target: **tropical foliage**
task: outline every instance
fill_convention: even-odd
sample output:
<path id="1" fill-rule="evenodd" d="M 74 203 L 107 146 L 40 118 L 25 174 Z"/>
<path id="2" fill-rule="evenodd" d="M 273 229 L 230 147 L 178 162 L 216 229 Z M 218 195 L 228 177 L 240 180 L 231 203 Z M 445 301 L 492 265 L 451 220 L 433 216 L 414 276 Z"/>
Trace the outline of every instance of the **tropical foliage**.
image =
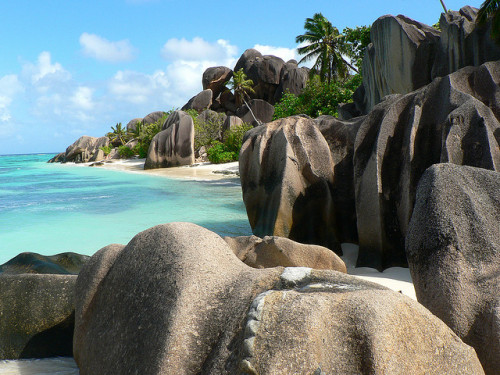
<path id="1" fill-rule="evenodd" d="M 247 106 L 253 118 L 256 123 L 260 124 L 260 122 L 255 116 L 251 108 L 245 99 L 246 96 L 249 100 L 250 98 L 249 92 L 251 93 L 255 93 L 253 87 L 254 83 L 250 78 L 249 80 L 241 67 L 238 71 L 234 72 L 232 78 L 224 84 L 230 89 L 228 90 L 233 91 L 236 99 L 236 105 L 238 106 L 243 103 Z"/>
<path id="2" fill-rule="evenodd" d="M 477 20 L 478 24 L 483 25 L 490 19 L 492 23 L 491 30 L 491 37 L 496 43 L 500 45 L 500 0 L 486 0 L 482 4 L 478 13 Z"/>
<path id="3" fill-rule="evenodd" d="M 222 142 L 216 140 L 211 142 L 211 146 L 207 150 L 207 155 L 210 162 L 215 164 L 236 161 L 239 159 L 239 152 L 241 148 L 244 135 L 247 131 L 253 128 L 252 125 L 243 123 L 243 124 L 235 126 L 227 130 L 224 134 L 224 141 Z"/>
<path id="4" fill-rule="evenodd" d="M 127 134 L 121 123 L 117 123 L 113 128 L 113 126 L 111 127 L 112 131 L 107 134 L 107 136 L 110 140 L 111 143 L 116 146 L 123 145 L 127 142 Z"/>
<path id="5" fill-rule="evenodd" d="M 305 56 L 298 62 L 300 63 L 316 59 L 312 70 L 312 74 L 318 74 L 322 82 L 326 81 L 330 83 L 335 80 L 344 80 L 348 78 L 349 74 L 349 69 L 359 73 L 358 69 L 345 59 L 343 54 L 350 50 L 344 34 L 339 33 L 338 29 L 333 26 L 321 13 L 317 13 L 311 18 L 307 18 L 304 25 L 305 33 L 297 36 L 296 43 L 307 43 L 307 45 L 297 48 L 298 53 Z"/>

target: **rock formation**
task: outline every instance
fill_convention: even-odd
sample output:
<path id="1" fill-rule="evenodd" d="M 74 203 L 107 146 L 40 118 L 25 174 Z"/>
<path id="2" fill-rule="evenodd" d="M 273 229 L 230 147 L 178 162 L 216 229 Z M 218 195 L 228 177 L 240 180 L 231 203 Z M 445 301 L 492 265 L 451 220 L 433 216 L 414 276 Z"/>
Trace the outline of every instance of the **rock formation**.
<path id="1" fill-rule="evenodd" d="M 40 274 L 77 274 L 88 259 L 88 256 L 70 252 L 58 254 L 53 256 L 45 256 L 35 253 L 25 252 L 18 255 L 7 262 L 0 266 L 0 274 L 4 275 L 9 274 L 33 273 Z"/>
<path id="2" fill-rule="evenodd" d="M 135 118 L 131 120 L 127 123 L 127 124 L 126 128 L 127 132 L 131 132 L 135 131 L 138 123 L 141 124 L 143 123 L 143 118 Z"/>
<path id="3" fill-rule="evenodd" d="M 500 171 L 500 85 L 500 61 L 487 63 L 479 67 L 466 67 L 448 76 L 435 79 L 430 85 L 409 94 L 390 96 L 373 108 L 362 124 L 356 136 L 354 159 L 354 178 L 357 221 L 360 248 L 358 266 L 369 265 L 381 269 L 396 265 L 405 265 L 404 240 L 414 203 L 417 184 L 425 169 L 435 163 L 446 162 Z"/>
<path id="4" fill-rule="evenodd" d="M 194 164 L 194 125 L 191 116 L 182 111 L 173 111 L 162 126 L 163 130 L 154 136 L 149 148 L 147 158 L 145 162 L 144 169 L 149 169 Z"/>
<path id="5" fill-rule="evenodd" d="M 291 60 L 286 62 L 281 71 L 280 76 L 280 81 L 274 95 L 274 103 L 279 102 L 281 99 L 284 93 L 288 92 L 297 95 L 301 94 L 306 85 L 306 84 L 309 79 L 309 68 L 303 67 L 299 68 L 297 63 L 295 60 Z"/>
<path id="6" fill-rule="evenodd" d="M 246 105 L 244 105 L 237 110 L 236 115 L 241 118 L 243 122 L 257 126 L 261 124 L 271 122 L 274 114 L 274 106 L 270 104 L 264 100 L 258 99 L 253 99 L 248 102 L 248 104 L 253 113 L 251 113 Z M 255 122 L 256 118 L 259 122 Z"/>
<path id="7" fill-rule="evenodd" d="M 102 137 L 98 138 L 86 136 L 81 137 L 67 148 L 65 153 L 59 154 L 48 162 L 73 162 L 80 163 L 96 161 L 99 161 L 105 158 L 104 152 L 99 148 L 109 145 L 109 137 Z"/>
<path id="8" fill-rule="evenodd" d="M 387 95 L 408 93 L 427 85 L 435 78 L 450 74 L 466 66 L 478 66 L 488 61 L 500 60 L 500 47 L 494 44 L 489 35 L 491 24 L 484 28 L 476 26 L 475 21 L 477 13 L 477 9 L 467 6 L 457 11 L 449 11 L 441 16 L 439 24 L 441 32 L 431 27 L 413 20 L 401 15 L 381 17 L 374 22 L 371 29 L 371 38 L 372 42 L 367 49 L 363 62 L 363 83 L 356 93 L 354 99 L 357 108 L 362 114 L 366 114 Z"/>
<path id="9" fill-rule="evenodd" d="M 193 109 L 199 112 L 210 108 L 212 104 L 213 97 L 213 93 L 211 89 L 207 89 L 202 91 L 190 99 L 187 104 L 185 104 L 182 108 L 183 111 L 190 109 Z"/>
<path id="10" fill-rule="evenodd" d="M 474 347 L 487 374 L 500 374 L 500 173 L 477 168 L 447 164 L 436 164 L 427 170 L 419 181 L 415 207 L 406 238 L 406 251 L 418 301 L 446 323 L 464 342 Z"/>
<path id="11" fill-rule="evenodd" d="M 0 359 L 41 358 L 56 356 L 72 356 L 72 341 L 74 322 L 74 313 L 73 295 L 76 275 L 22 274 L 0 274 Z"/>
<path id="12" fill-rule="evenodd" d="M 336 228 L 332 194 L 334 165 L 328 145 L 312 119 L 297 116 L 293 116 L 251 129 L 245 136 L 240 153 L 239 164 L 243 198 L 247 211 L 248 218 L 254 234 L 260 237 L 271 235 L 286 237 L 301 243 L 312 243 L 327 247 L 341 254 L 340 244 L 331 228 Z"/>
<path id="13" fill-rule="evenodd" d="M 203 90 L 209 89 L 212 90 L 214 99 L 218 98 L 220 94 L 226 90 L 225 83 L 231 79 L 233 74 L 232 70 L 226 67 L 219 66 L 217 67 L 211 67 L 205 70 L 202 77 L 202 84 Z"/>
<path id="14" fill-rule="evenodd" d="M 317 269 L 328 269 L 337 271 L 347 273 L 346 266 L 342 259 L 330 250 L 322 246 L 302 244 L 283 237 L 269 236 L 262 238 L 251 236 L 227 237 L 223 238 L 229 245 L 237 257 L 247 265 L 254 268 L 268 268 L 280 266 L 287 267 L 307 267 Z"/>
<path id="15" fill-rule="evenodd" d="M 219 236 L 194 224 L 172 223 L 151 228 L 137 235 L 124 247 L 117 245 L 103 249 L 94 255 L 81 272 L 77 280 L 74 349 L 74 356 L 82 374 L 107 373 L 134 374 L 246 374 L 326 373 L 357 374 L 410 373 L 416 369 L 424 373 L 483 374 L 481 366 L 473 349 L 461 342 L 447 326 L 416 302 L 380 286 L 338 272 L 298 267 L 254 269 L 242 263 Z"/>

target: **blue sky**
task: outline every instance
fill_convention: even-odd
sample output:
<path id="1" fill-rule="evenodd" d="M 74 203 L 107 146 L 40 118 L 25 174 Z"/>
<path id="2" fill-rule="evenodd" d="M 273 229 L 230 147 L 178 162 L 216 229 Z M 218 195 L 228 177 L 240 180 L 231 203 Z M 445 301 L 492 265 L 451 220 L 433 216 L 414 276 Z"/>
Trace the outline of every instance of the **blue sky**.
<path id="1" fill-rule="evenodd" d="M 206 67 L 222 65 L 232 68 L 246 48 L 257 48 L 264 54 L 275 54 L 285 59 L 296 58 L 294 37 L 302 33 L 305 19 L 320 11 L 339 29 L 371 24 L 380 16 L 387 14 L 404 14 L 420 22 L 432 24 L 438 21 L 442 8 L 439 0 L 331 1 L 261 0 L 245 1 L 103 0 L 82 0 L 4 1 L 0 7 L 0 133 L 0 154 L 54 152 L 62 151 L 81 135 L 102 136 L 119 121 L 125 124 L 133 118 L 142 117 L 153 111 L 180 107 L 201 90 L 201 76 Z M 479 7 L 482 1 L 446 1 L 448 9 L 457 10 L 466 4 Z"/>

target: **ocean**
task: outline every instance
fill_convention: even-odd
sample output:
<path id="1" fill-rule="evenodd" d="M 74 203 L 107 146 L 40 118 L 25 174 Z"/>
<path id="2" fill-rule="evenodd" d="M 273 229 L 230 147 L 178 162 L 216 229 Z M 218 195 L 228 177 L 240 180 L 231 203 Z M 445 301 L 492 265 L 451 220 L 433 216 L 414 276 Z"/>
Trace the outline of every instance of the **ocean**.
<path id="1" fill-rule="evenodd" d="M 106 245 L 113 243 L 127 244 L 134 235 L 155 225 L 176 221 L 191 222 L 204 226 L 222 236 L 250 235 L 251 231 L 241 195 L 241 188 L 237 180 L 222 180 L 200 181 L 170 179 L 165 177 L 70 164 L 47 164 L 48 160 L 56 154 L 38 154 L 34 155 L 0 155 L 0 265 L 22 252 L 34 252 L 47 255 L 69 252 L 91 255 Z M 0 374 L 79 374 L 73 359 L 0 361 Z"/>

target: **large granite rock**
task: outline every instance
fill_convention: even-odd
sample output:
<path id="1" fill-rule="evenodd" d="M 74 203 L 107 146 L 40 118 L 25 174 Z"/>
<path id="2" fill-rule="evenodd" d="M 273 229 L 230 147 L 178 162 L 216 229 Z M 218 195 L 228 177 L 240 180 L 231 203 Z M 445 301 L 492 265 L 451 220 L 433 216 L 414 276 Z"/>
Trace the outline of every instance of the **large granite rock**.
<path id="1" fill-rule="evenodd" d="M 133 132 L 136 130 L 137 126 L 137 124 L 142 124 L 143 122 L 143 118 L 134 118 L 128 122 L 126 128 L 127 132 Z"/>
<path id="2" fill-rule="evenodd" d="M 478 66 L 488 61 L 500 60 L 500 47 L 490 38 L 491 21 L 486 24 L 485 27 L 477 27 L 476 22 L 478 9 L 469 6 L 465 6 L 458 11 L 449 10 L 446 14 L 442 13 L 439 22 L 441 33 L 438 49 L 432 69 L 432 78 L 446 75 L 466 66 Z"/>
<path id="3" fill-rule="evenodd" d="M 156 111 L 147 115 L 142 119 L 142 123 L 146 125 L 148 124 L 152 124 L 159 121 L 165 116 L 165 112 L 161 111 Z"/>
<path id="4" fill-rule="evenodd" d="M 248 267 L 236 258 L 222 238 L 211 232 L 193 224 L 175 223 L 155 227 L 136 235 L 125 248 L 100 251 L 80 273 L 77 284 L 76 317 L 74 356 L 82 374 L 160 374 L 229 373 L 238 369 L 238 351 L 242 338 L 242 324 L 249 306 L 256 295 L 271 287 L 279 278 L 280 268 L 258 270 Z"/>
<path id="5" fill-rule="evenodd" d="M 261 99 L 271 104 L 275 104 L 275 94 L 280 82 L 280 75 L 285 63 L 281 58 L 270 55 L 263 56 L 260 52 L 254 49 L 247 49 L 238 60 L 233 70 L 236 72 L 242 69 L 249 79 L 253 80 L 255 94 L 251 94 L 252 97 L 256 99 Z"/>
<path id="6" fill-rule="evenodd" d="M 307 267 L 317 269 L 328 269 L 337 271 L 347 273 L 346 266 L 342 259 L 332 251 L 322 246 L 302 244 L 283 237 L 271 236 L 266 236 L 262 238 L 252 235 L 253 236 L 224 237 L 224 239 L 229 245 L 237 257 L 247 265 L 254 268 L 267 268 L 280 266 L 287 267 Z"/>
<path id="7" fill-rule="evenodd" d="M 332 189 L 333 207 L 336 227 L 330 228 L 341 243 L 345 242 L 358 243 L 358 238 L 356 220 L 355 195 L 354 183 L 353 178 L 354 174 L 353 165 L 354 145 L 357 133 L 365 117 L 358 117 L 351 120 L 343 121 L 332 116 L 322 115 L 315 119 L 314 122 L 327 142 L 329 147 L 334 166 L 333 173 L 334 177 Z"/>
<path id="8" fill-rule="evenodd" d="M 328 145 L 313 120 L 298 116 L 283 118 L 253 129 L 246 133 L 240 153 L 239 166 L 243 197 L 251 227 L 254 234 L 260 237 L 271 235 L 289 238 L 298 242 L 325 246 L 341 254 L 340 244 L 331 228 L 336 226 L 333 204 L 332 189 L 334 178 L 334 165 Z"/>
<path id="9" fill-rule="evenodd" d="M 410 94 L 390 96 L 376 106 L 365 119 L 356 136 L 354 156 L 354 178 L 357 221 L 360 248 L 357 266 L 369 266 L 383 269 L 391 266 L 406 265 L 406 256 L 404 250 L 404 239 L 413 209 L 417 184 L 424 171 L 433 164 L 443 162 L 479 167 L 499 171 L 500 167 L 500 85 L 500 61 L 487 63 L 479 67 L 466 67 L 446 77 L 436 79 L 430 84 Z"/>
<path id="10" fill-rule="evenodd" d="M 7 262 L 0 266 L 0 274 L 10 274 L 34 273 L 39 274 L 78 274 L 83 266 L 89 258 L 89 256 L 68 252 L 50 256 L 45 256 L 35 253 L 25 252 L 18 255 Z"/>
<path id="11" fill-rule="evenodd" d="M 219 236 L 194 224 L 172 223 L 151 228 L 135 236 L 126 247 L 117 246 L 101 250 L 88 262 L 78 277 L 76 291 L 76 316 L 74 356 L 82 374 L 110 373 L 129 374 L 277 374 L 300 373 L 358 374 L 413 373 L 417 370 L 423 373 L 483 374 L 481 366 L 473 349 L 461 342 L 447 326 L 416 302 L 380 286 L 337 272 L 296 267 L 284 268 L 253 269 L 242 263 Z"/>
<path id="12" fill-rule="evenodd" d="M 270 104 L 266 101 L 261 99 L 253 99 L 248 102 L 248 105 L 254 114 L 250 113 L 250 112 L 246 104 L 239 108 L 236 113 L 245 123 L 252 124 L 255 126 L 266 123 L 271 122 L 274 114 L 274 106 Z"/>
<path id="13" fill-rule="evenodd" d="M 210 108 L 212 104 L 212 100 L 214 99 L 212 89 L 207 89 L 202 91 L 190 99 L 182 108 L 183 111 L 191 109 L 195 110 L 200 113 L 202 111 Z"/>
<path id="14" fill-rule="evenodd" d="M 439 31 L 431 27 L 413 20 L 401 15 L 395 16 L 388 15 L 378 18 L 371 27 L 371 43 L 366 50 L 362 65 L 364 93 L 363 103 L 358 103 L 362 113 L 368 113 L 373 106 L 381 101 L 384 96 L 397 93 L 404 94 L 415 90 L 431 82 L 431 73 L 440 33 Z"/>
<path id="15" fill-rule="evenodd" d="M 231 79 L 233 74 L 232 70 L 226 67 L 222 66 L 214 67 L 207 68 L 203 74 L 202 79 L 202 84 L 203 90 L 209 89 L 212 90 L 214 99 L 218 98 L 221 93 L 226 90 L 225 83 Z"/>
<path id="16" fill-rule="evenodd" d="M 41 358 L 56 356 L 71 356 L 74 321 L 74 312 L 73 295 L 76 275 L 20 274 L 0 274 L 0 359 Z"/>
<path id="17" fill-rule="evenodd" d="M 149 147 L 148 154 L 145 162 L 144 169 L 150 169 L 186 165 L 190 165 L 194 163 L 194 124 L 191 116 L 182 111 L 173 111 L 165 121 L 162 127 L 163 130 L 154 136 Z"/>
<path id="18" fill-rule="evenodd" d="M 59 154 L 48 162 L 73 162 L 78 163 L 98 161 L 103 160 L 105 157 L 104 152 L 99 148 L 109 145 L 109 137 L 102 137 L 98 138 L 87 136 L 82 136 L 80 138 L 67 148 L 64 154 Z"/>
<path id="19" fill-rule="evenodd" d="M 490 36 L 491 22 L 484 27 L 478 27 L 475 22 L 477 14 L 477 9 L 465 5 L 460 11 L 450 11 L 442 14 L 439 22 L 441 32 L 429 26 L 420 23 L 401 15 L 395 16 L 383 16 L 375 21 L 371 29 L 371 43 L 366 50 L 363 62 L 363 84 L 356 92 L 354 96 L 355 107 L 351 111 L 366 114 L 387 95 L 396 94 L 406 94 L 428 84 L 435 78 L 450 74 L 466 66 L 478 66 L 488 61 L 500 60 L 500 47 L 493 42 Z"/>
<path id="20" fill-rule="evenodd" d="M 275 92 L 274 102 L 278 102 L 286 92 L 296 95 L 301 94 L 307 83 L 309 79 L 309 68 L 303 67 L 299 68 L 297 62 L 294 60 L 289 60 L 283 67 L 280 74 L 280 81 L 278 86 Z"/>
<path id="21" fill-rule="evenodd" d="M 436 164 L 428 169 L 421 178 L 418 186 L 416 202 L 406 239 L 406 251 L 418 301 L 443 321 L 466 343 L 474 347 L 487 374 L 500 374 L 500 173 L 477 168 L 447 164 Z"/>

